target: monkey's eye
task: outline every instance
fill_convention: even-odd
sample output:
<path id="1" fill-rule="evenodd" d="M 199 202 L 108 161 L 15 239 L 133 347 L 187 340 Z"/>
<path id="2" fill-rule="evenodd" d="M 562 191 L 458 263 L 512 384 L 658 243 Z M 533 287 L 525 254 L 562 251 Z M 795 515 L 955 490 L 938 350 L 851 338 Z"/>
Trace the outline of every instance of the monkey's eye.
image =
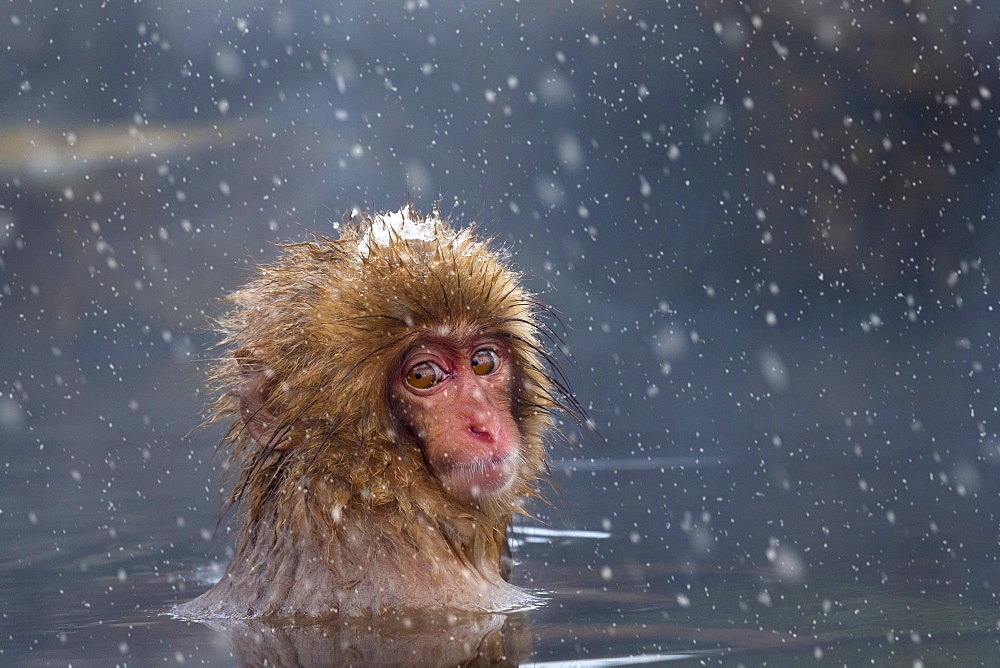
<path id="1" fill-rule="evenodd" d="M 412 387 L 418 389 L 429 389 L 438 383 L 443 378 L 444 373 L 438 365 L 432 362 L 428 361 L 414 365 L 408 372 L 406 376 L 406 382 Z"/>
<path id="2" fill-rule="evenodd" d="M 499 357 L 495 351 L 488 349 L 481 349 L 474 354 L 471 360 L 471 365 L 472 369 L 476 375 L 487 375 L 493 372 L 499 362 Z"/>

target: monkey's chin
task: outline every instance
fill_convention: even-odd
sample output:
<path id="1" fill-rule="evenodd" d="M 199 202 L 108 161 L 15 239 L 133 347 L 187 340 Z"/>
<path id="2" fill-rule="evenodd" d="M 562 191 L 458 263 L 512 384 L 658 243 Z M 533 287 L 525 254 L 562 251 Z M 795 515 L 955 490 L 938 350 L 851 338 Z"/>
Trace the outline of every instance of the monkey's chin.
<path id="1" fill-rule="evenodd" d="M 468 502 L 488 499 L 498 495 L 511 486 L 515 477 L 516 469 L 515 457 L 510 456 L 470 464 L 452 465 L 437 475 L 450 495 Z"/>

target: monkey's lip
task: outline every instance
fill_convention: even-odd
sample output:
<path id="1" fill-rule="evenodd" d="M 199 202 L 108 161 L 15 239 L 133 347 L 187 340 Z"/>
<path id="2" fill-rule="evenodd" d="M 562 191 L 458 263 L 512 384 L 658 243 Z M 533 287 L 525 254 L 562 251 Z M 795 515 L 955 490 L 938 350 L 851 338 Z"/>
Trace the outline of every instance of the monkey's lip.
<path id="1" fill-rule="evenodd" d="M 439 469 L 438 475 L 447 488 L 455 495 L 470 500 L 490 496 L 506 488 L 514 478 L 515 462 L 512 455 L 467 463 L 450 462 Z"/>

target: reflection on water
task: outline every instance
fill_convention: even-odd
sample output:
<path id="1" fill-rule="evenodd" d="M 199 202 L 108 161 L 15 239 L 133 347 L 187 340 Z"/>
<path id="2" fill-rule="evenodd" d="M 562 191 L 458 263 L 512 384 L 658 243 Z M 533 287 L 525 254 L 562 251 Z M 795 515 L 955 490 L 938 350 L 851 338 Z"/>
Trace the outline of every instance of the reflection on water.
<path id="1" fill-rule="evenodd" d="M 361 621 L 332 621 L 324 623 L 274 625 L 257 621 L 222 622 L 212 621 L 207 626 L 223 635 L 232 645 L 237 662 L 244 665 L 307 666 L 407 664 L 412 665 L 464 665 L 471 664 L 518 665 L 530 655 L 525 627 L 502 615 L 440 615 L 383 619 L 377 623 Z"/>
<path id="2" fill-rule="evenodd" d="M 998 655 L 997 612 L 956 600 L 946 589 L 920 590 L 921 585 L 864 583 L 837 569 L 810 568 L 799 581 L 790 581 L 779 564 L 735 566 L 733 559 L 690 559 L 682 540 L 658 541 L 639 521 L 624 529 L 615 525 L 615 505 L 626 496 L 634 503 L 661 493 L 661 484 L 688 484 L 712 469 L 675 467 L 662 469 L 661 462 L 626 475 L 607 469 L 633 470 L 633 465 L 597 466 L 593 474 L 558 477 L 558 486 L 573 508 L 593 516 L 593 524 L 576 528 L 557 518 L 544 525 L 526 520 L 514 528 L 515 583 L 543 593 L 544 603 L 535 609 L 504 615 L 421 615 L 373 621 L 199 623 L 173 619 L 167 613 L 173 603 L 189 599 L 210 586 L 198 575 L 210 561 L 191 552 L 190 530 L 157 516 L 153 506 L 169 506 L 164 489 L 159 503 L 129 501 L 127 494 L 109 494 L 107 501 L 121 505 L 121 529 L 109 543 L 109 534 L 81 525 L 73 503 L 35 517 L 35 536 L 51 535 L 60 545 L 55 554 L 45 540 L 14 540 L 0 559 L 3 612 L 0 663 L 43 665 L 105 665 L 116 658 L 130 665 L 367 665 L 371 664 L 593 666 L 654 664 L 685 660 L 710 664 L 756 665 L 767 661 L 787 663 L 823 658 L 838 662 L 979 662 Z M 161 522 L 165 529 L 155 535 L 129 528 L 143 518 Z M 13 508 L 19 491 L 8 485 L 0 490 L 0 508 Z M 127 470 L 140 479 L 158 473 Z M 8 516 L 4 535 L 16 537 Z M 34 504 L 29 493 L 20 501 Z M 706 483 L 717 488 L 720 478 Z"/>

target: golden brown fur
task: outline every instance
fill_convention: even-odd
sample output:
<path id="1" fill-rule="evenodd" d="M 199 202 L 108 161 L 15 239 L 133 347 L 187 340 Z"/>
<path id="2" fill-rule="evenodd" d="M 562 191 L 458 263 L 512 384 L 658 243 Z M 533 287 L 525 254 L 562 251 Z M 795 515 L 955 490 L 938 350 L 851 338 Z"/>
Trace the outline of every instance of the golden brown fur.
<path id="1" fill-rule="evenodd" d="M 495 611 L 523 605 L 527 595 L 505 582 L 500 564 L 510 520 L 525 498 L 536 495 L 537 479 L 544 469 L 543 439 L 557 411 L 574 410 L 573 400 L 547 370 L 551 365 L 540 341 L 542 307 L 495 252 L 469 230 L 455 230 L 437 216 L 423 218 L 407 206 L 397 214 L 365 216 L 346 224 L 338 240 L 318 236 L 312 241 L 282 246 L 283 257 L 229 297 L 233 309 L 220 323 L 230 353 L 215 362 L 211 381 L 219 396 L 210 409 L 210 422 L 232 422 L 223 444 L 234 483 L 228 502 L 237 508 L 241 525 L 233 559 L 219 585 L 176 610 L 189 618 L 377 614 L 404 608 L 452 607 L 457 609 Z M 461 338 L 486 335 L 508 342 L 513 372 L 511 408 L 521 438 L 515 483 L 500 494 L 471 503 L 449 497 L 425 464 L 420 444 L 394 408 L 388 380 L 408 349 L 425 335 Z M 265 399 L 253 412 L 269 418 L 268 437 L 254 439 L 245 425 L 248 390 Z"/>

